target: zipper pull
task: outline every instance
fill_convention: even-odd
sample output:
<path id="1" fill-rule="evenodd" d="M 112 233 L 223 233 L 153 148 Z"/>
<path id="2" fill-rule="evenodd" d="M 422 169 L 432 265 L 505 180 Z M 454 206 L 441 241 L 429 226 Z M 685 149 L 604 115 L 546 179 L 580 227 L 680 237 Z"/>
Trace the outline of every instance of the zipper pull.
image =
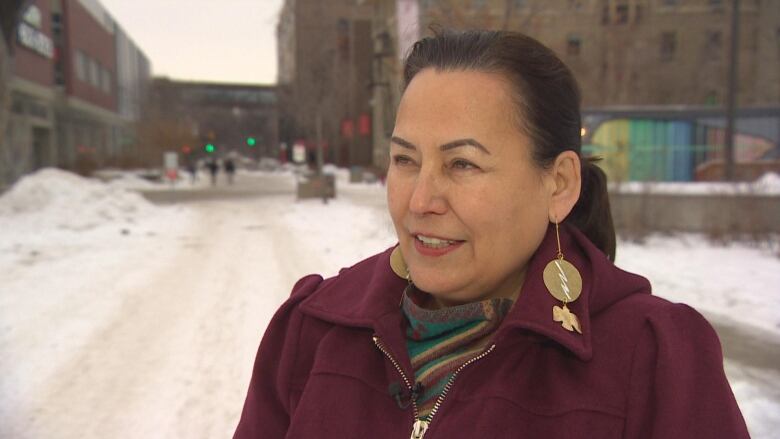
<path id="1" fill-rule="evenodd" d="M 422 439 L 428 428 L 429 422 L 421 419 L 417 419 L 414 424 L 410 439 Z"/>

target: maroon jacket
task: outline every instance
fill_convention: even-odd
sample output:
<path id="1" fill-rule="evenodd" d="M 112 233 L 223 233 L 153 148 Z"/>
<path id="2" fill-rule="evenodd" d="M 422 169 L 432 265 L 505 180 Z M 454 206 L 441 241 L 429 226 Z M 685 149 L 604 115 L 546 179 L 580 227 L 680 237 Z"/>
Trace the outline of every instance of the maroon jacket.
<path id="1" fill-rule="evenodd" d="M 517 303 L 494 334 L 492 351 L 460 370 L 424 438 L 600 438 L 689 438 L 748 438 L 747 429 L 723 371 L 721 348 L 716 334 L 704 318 L 692 308 L 650 295 L 648 280 L 617 268 L 576 229 L 563 227 L 560 241 L 566 258 L 578 268 L 583 278 L 582 296 L 569 307 L 579 317 L 583 334 L 568 332 L 552 319 L 552 306 L 559 305 L 544 287 L 542 271 L 556 253 L 555 234 L 552 227 L 532 260 Z M 234 438 L 407 438 L 411 433 L 414 420 L 413 405 L 402 410 L 387 390 L 392 382 L 407 387 L 401 374 L 414 378 L 405 343 L 403 316 L 398 306 L 405 283 L 389 267 L 389 250 L 341 271 L 338 276 L 325 280 L 315 274 L 301 279 L 270 323 L 260 345 L 245 405 Z"/>

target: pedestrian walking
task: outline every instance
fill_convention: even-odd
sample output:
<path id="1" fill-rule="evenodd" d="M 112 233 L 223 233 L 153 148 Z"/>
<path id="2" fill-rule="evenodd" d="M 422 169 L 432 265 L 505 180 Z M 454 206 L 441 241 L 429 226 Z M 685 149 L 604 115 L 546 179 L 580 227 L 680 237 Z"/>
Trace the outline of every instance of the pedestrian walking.
<path id="1" fill-rule="evenodd" d="M 609 206 L 605 173 L 581 153 L 580 91 L 572 73 L 552 51 L 528 36 L 508 31 L 442 32 L 416 42 L 405 61 L 403 88 L 391 140 L 387 187 L 388 208 L 399 243 L 325 280 L 316 274 L 302 278 L 268 325 L 259 348 L 244 408 L 233 439 L 308 438 L 627 438 L 661 439 L 748 438 L 747 429 L 724 373 L 720 343 L 711 325 L 693 308 L 653 296 L 647 279 L 615 267 L 616 238 Z"/>
<path id="2" fill-rule="evenodd" d="M 215 186 L 217 181 L 217 175 L 219 168 L 219 166 L 215 159 L 209 158 L 206 163 L 206 167 L 210 174 L 210 178 L 211 186 Z"/>
<path id="3" fill-rule="evenodd" d="M 186 167 L 187 171 L 190 175 L 191 183 L 191 185 L 194 185 L 197 180 L 197 177 L 198 167 L 196 163 L 193 159 L 189 159 L 187 162 Z"/>
<path id="4" fill-rule="evenodd" d="M 235 172 L 236 170 L 234 161 L 229 157 L 223 161 L 223 165 L 226 176 L 227 176 L 228 184 L 232 185 L 233 184 Z"/>

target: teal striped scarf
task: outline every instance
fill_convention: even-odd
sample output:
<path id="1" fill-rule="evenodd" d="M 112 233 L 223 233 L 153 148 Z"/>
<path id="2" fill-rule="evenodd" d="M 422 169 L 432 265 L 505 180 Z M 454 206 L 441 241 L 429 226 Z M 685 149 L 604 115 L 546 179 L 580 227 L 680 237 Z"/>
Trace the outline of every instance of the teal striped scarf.
<path id="1" fill-rule="evenodd" d="M 482 351 L 489 341 L 491 335 L 499 325 L 512 306 L 512 299 L 497 298 L 435 310 L 425 308 L 425 302 L 430 300 L 430 295 L 409 287 L 403 298 L 402 309 L 408 324 L 406 331 L 407 347 L 415 374 L 416 381 L 423 384 L 423 394 L 417 398 L 418 416 L 422 419 L 427 419 L 438 397 L 453 374 L 461 365 Z"/>

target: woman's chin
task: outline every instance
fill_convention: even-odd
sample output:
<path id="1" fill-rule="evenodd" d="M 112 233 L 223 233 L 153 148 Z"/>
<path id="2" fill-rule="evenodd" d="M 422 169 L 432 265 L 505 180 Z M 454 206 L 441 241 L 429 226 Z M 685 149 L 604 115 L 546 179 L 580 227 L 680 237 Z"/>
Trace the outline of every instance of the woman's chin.
<path id="1" fill-rule="evenodd" d="M 413 279 L 416 288 L 419 290 L 432 296 L 436 302 L 444 306 L 452 306 L 470 302 L 472 301 L 468 297 L 464 297 L 458 284 L 450 281 L 438 281 L 431 279 L 420 278 L 422 279 Z"/>

